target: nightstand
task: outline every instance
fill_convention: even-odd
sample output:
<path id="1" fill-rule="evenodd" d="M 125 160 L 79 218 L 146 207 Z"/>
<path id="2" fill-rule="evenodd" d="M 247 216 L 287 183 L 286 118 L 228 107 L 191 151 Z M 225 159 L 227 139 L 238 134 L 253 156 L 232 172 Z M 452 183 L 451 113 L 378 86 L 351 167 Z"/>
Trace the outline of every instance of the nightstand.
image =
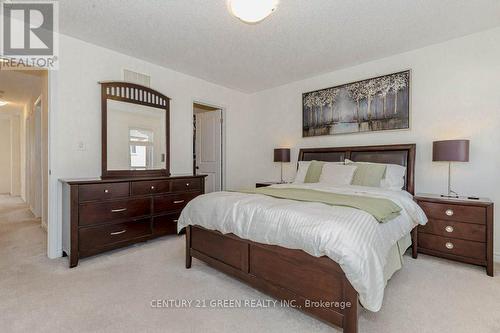
<path id="1" fill-rule="evenodd" d="M 488 275 L 493 277 L 493 203 L 489 199 L 483 198 L 476 200 L 464 198 L 445 198 L 438 195 L 428 194 L 417 194 L 414 198 L 425 213 L 429 221 L 425 226 L 418 226 L 417 239 L 417 252 L 467 263 L 485 266 Z"/>
<path id="2" fill-rule="evenodd" d="M 270 185 L 280 184 L 280 182 L 257 182 L 256 184 L 256 188 L 263 187 L 272 186 Z"/>

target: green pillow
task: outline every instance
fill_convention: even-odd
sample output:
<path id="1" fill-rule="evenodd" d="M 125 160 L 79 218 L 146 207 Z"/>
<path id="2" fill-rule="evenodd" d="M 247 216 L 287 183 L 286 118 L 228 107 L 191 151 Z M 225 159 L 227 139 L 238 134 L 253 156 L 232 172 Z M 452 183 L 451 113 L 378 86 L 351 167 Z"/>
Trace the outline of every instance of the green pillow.
<path id="1" fill-rule="evenodd" d="M 321 175 L 324 162 L 313 160 L 310 164 L 307 171 L 306 175 L 304 179 L 304 183 L 318 183 Z"/>
<path id="2" fill-rule="evenodd" d="M 372 163 L 364 163 L 350 162 L 349 165 L 354 165 L 357 167 L 354 174 L 351 184 L 356 185 L 374 187 L 379 187 L 380 183 L 384 176 L 386 169 L 386 165 L 382 164 Z"/>

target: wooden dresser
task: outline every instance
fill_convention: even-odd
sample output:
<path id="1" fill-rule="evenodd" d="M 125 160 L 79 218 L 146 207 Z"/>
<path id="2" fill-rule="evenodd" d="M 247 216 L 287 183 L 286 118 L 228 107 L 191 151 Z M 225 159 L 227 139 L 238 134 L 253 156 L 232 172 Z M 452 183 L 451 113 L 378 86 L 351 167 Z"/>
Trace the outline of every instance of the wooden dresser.
<path id="1" fill-rule="evenodd" d="M 417 238 L 418 252 L 458 261 L 468 263 L 485 266 L 489 276 L 493 276 L 493 203 L 487 199 L 472 200 L 464 199 L 443 198 L 438 195 L 426 194 L 421 194 L 414 197 L 430 221 L 424 226 L 419 226 Z"/>
<path id="2" fill-rule="evenodd" d="M 110 250 L 165 235 L 177 233 L 177 220 L 181 211 L 188 202 L 197 196 L 204 193 L 204 175 L 197 176 L 179 176 L 124 179 L 97 179 L 61 180 L 63 187 L 63 250 L 68 257 L 70 267 L 75 267 L 78 263 L 79 258 L 86 257 Z"/>

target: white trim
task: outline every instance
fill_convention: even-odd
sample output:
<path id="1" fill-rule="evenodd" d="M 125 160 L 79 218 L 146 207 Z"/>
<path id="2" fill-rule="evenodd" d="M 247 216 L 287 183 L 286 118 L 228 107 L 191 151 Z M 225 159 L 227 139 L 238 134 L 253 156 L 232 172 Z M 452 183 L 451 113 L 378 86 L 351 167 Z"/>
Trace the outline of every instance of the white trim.
<path id="1" fill-rule="evenodd" d="M 500 252 L 494 252 L 494 262 L 499 263 L 500 263 Z"/>
<path id="2" fill-rule="evenodd" d="M 48 71 L 48 145 L 48 162 L 49 166 L 48 193 L 48 213 L 47 252 L 48 258 L 57 258 L 62 256 L 62 214 L 58 214 L 59 206 L 61 202 L 60 189 L 60 185 L 57 178 L 57 167 L 54 163 L 55 159 L 53 147 L 56 140 L 56 115 L 58 111 L 57 97 L 58 71 Z"/>

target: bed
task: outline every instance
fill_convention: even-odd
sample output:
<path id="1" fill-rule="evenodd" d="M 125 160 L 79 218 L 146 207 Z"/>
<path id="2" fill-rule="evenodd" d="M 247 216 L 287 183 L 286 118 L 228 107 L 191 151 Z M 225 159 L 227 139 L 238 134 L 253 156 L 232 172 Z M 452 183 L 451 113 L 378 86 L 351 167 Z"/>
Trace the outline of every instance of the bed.
<path id="1" fill-rule="evenodd" d="M 355 258 L 353 263 L 349 262 L 350 258 L 340 255 L 344 238 L 349 239 L 349 233 L 332 241 L 318 231 L 325 230 L 297 224 L 295 228 L 311 234 L 310 237 L 316 245 L 309 248 L 298 240 L 288 239 L 284 232 L 265 232 L 265 226 L 246 225 L 244 219 L 265 220 L 257 214 L 274 213 L 279 211 L 283 214 L 302 214 L 307 223 L 314 223 L 322 219 L 325 212 L 322 203 L 309 204 L 307 214 L 302 209 L 304 203 L 240 193 L 221 192 L 196 199 L 188 205 L 179 220 L 179 228 L 186 228 L 186 269 L 191 267 L 193 257 L 203 261 L 215 268 L 239 279 L 259 290 L 286 302 L 285 304 L 309 313 L 326 322 L 342 328 L 345 333 L 357 333 L 359 301 L 371 311 L 379 311 L 387 276 L 392 274 L 399 267 L 386 269 L 392 263 L 384 257 L 396 249 L 400 237 L 411 231 L 412 245 L 412 256 L 416 259 L 416 224 L 406 225 L 404 231 L 388 233 L 393 241 L 374 238 L 373 242 L 384 244 L 379 253 L 368 246 L 362 251 L 350 256 Z M 309 161 L 313 160 L 331 162 L 350 160 L 357 162 L 389 163 L 406 166 L 404 190 L 394 194 L 376 191 L 368 195 L 379 196 L 388 195 L 401 206 L 409 207 L 408 211 L 414 209 L 410 194 L 414 193 L 415 144 L 391 145 L 300 149 L 298 161 Z M 233 205 L 250 205 L 253 199 L 257 208 L 247 213 L 240 210 L 238 218 L 244 222 L 239 226 L 216 223 L 227 218 L 221 215 L 230 210 L 222 206 Z M 339 207 L 335 212 L 339 221 L 353 214 L 361 214 L 352 218 L 352 222 L 360 220 L 363 212 L 350 208 Z M 352 272 L 362 265 L 361 272 L 369 277 L 365 282 Z M 404 229 L 391 220 L 385 228 Z M 329 223 L 333 234 L 338 223 Z M 363 239 L 359 228 L 352 232 Z M 197 211 L 190 205 L 206 207 Z M 275 215 L 275 219 L 280 220 L 285 218 Z M 419 217 L 425 224 L 425 215 Z M 366 222 L 363 226 L 375 224 Z M 374 263 L 384 261 L 383 265 Z M 341 191 L 353 191 L 349 188 Z"/>

